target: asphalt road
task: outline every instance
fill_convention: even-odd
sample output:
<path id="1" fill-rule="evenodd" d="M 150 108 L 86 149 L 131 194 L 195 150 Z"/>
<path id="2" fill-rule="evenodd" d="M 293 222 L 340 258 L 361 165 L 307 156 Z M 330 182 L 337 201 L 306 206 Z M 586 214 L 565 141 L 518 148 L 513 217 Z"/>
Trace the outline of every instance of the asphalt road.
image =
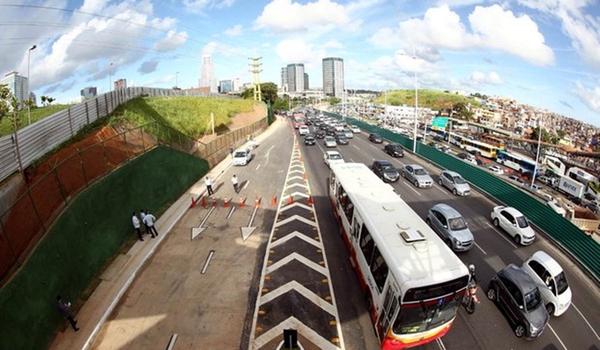
<path id="1" fill-rule="evenodd" d="M 431 189 L 418 189 L 401 179 L 393 185 L 397 193 L 424 219 L 431 205 L 442 202 L 449 204 L 462 213 L 475 237 L 477 245 L 470 251 L 458 255 L 467 264 L 472 263 L 476 265 L 480 286 L 478 294 L 481 301 L 474 315 L 468 315 L 461 309 L 450 332 L 439 342 L 434 342 L 422 347 L 431 349 L 600 349 L 600 290 L 571 260 L 555 247 L 543 233 L 538 232 L 536 241 L 528 247 L 517 247 L 505 233 L 493 227 L 489 218 L 491 210 L 497 204 L 474 189 L 470 197 L 456 197 L 436 183 Z M 520 265 L 537 250 L 543 250 L 556 259 L 565 271 L 573 293 L 573 303 L 567 312 L 559 317 L 552 317 L 548 326 L 540 337 L 532 341 L 516 338 L 509 323 L 498 308 L 484 296 L 488 283 L 494 273 L 510 263 Z M 303 146 L 312 189 L 332 275 L 344 337 L 347 349 L 364 349 L 379 348 L 369 317 L 365 301 L 349 261 L 327 198 L 326 181 L 329 171 L 323 160 L 324 147 L 320 139 L 316 146 Z M 425 167 L 436 181 L 441 170 L 406 152 L 405 158 L 395 159 L 382 152 L 383 145 L 371 144 L 363 134 L 354 136 L 349 145 L 336 147 L 347 162 L 361 162 L 370 166 L 375 159 L 386 159 L 400 167 L 407 163 L 417 163 Z"/>

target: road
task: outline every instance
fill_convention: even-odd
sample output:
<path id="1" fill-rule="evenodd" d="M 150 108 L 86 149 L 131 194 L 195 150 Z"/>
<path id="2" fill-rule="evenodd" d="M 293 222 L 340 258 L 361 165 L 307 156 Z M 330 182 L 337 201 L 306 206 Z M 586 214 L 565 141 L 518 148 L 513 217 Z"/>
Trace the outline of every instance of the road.
<path id="1" fill-rule="evenodd" d="M 470 197 L 456 197 L 436 183 L 431 189 L 417 189 L 401 179 L 393 185 L 397 193 L 424 219 L 431 206 L 442 201 L 454 207 L 466 218 L 478 244 L 471 251 L 458 255 L 466 264 L 475 263 L 480 284 L 479 297 L 481 301 L 475 314 L 469 315 L 461 309 L 452 329 L 440 342 L 432 343 L 424 347 L 431 349 L 540 349 L 600 349 L 600 312 L 600 291 L 574 263 L 560 251 L 540 231 L 535 243 L 527 247 L 517 247 L 507 235 L 492 226 L 489 217 L 492 207 L 499 205 L 475 190 Z M 558 318 L 553 317 L 544 333 L 533 342 L 516 338 L 508 322 L 496 306 L 486 298 L 484 293 L 488 283 L 495 272 L 510 263 L 520 264 L 537 250 L 543 250 L 556 259 L 565 271 L 573 293 L 573 304 L 567 312 Z M 328 169 L 323 160 L 324 147 L 320 141 L 316 146 L 304 146 L 306 163 L 322 231 L 331 233 L 324 236 L 344 334 L 359 333 L 363 342 L 356 344 L 346 341 L 347 349 L 377 348 L 377 344 L 362 296 L 351 268 L 327 198 L 326 183 Z M 436 181 L 440 170 L 406 151 L 406 158 L 396 159 L 390 157 L 382 151 L 383 145 L 371 144 L 363 134 L 354 136 L 349 145 L 336 147 L 347 162 L 361 162 L 370 166 L 374 159 L 388 159 L 399 167 L 407 163 L 417 163 L 425 167 Z M 346 325 L 343 320 L 354 320 Z"/>

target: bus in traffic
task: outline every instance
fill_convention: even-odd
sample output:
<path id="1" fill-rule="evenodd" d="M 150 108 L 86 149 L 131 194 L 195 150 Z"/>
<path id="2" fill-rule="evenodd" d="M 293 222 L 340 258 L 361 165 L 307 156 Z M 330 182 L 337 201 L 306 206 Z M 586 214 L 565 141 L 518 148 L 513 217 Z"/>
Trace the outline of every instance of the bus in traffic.
<path id="1" fill-rule="evenodd" d="M 458 134 L 454 134 L 450 137 L 452 137 L 451 143 L 465 150 L 470 153 L 479 155 L 486 158 L 491 159 L 495 159 L 500 148 L 492 144 L 482 141 L 475 140 Z"/>
<path id="2" fill-rule="evenodd" d="M 454 320 L 469 279 L 468 269 L 450 249 L 414 211 L 394 191 L 392 187 L 381 180 L 363 163 L 332 164 L 328 185 L 328 194 L 340 226 L 341 235 L 350 253 L 352 265 L 358 276 L 361 286 L 369 301 L 369 312 L 381 345 L 381 349 L 389 350 L 402 349 L 425 344 L 443 336 L 448 332 Z"/>
<path id="3" fill-rule="evenodd" d="M 514 152 L 509 152 L 505 150 L 498 151 L 497 162 L 517 171 L 524 175 L 532 176 L 536 168 L 536 164 L 534 160 L 524 155 Z M 538 174 L 540 171 L 538 168 Z"/>

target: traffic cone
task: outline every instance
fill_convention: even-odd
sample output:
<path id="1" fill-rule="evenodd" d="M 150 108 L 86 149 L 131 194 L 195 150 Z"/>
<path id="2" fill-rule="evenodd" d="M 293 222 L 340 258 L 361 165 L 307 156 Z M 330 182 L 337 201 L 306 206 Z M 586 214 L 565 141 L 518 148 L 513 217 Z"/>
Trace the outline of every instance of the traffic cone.
<path id="1" fill-rule="evenodd" d="M 196 205 L 196 201 L 192 195 L 191 202 L 191 204 L 189 208 L 194 208 Z"/>
<path id="2" fill-rule="evenodd" d="M 277 198 L 275 195 L 272 197 L 271 204 L 274 208 L 275 207 L 277 203 Z"/>
<path id="3" fill-rule="evenodd" d="M 246 197 L 245 199 L 245 197 L 241 197 L 239 203 L 239 207 L 242 208 L 245 206 Z"/>
<path id="4" fill-rule="evenodd" d="M 292 204 L 294 200 L 293 197 L 293 195 L 289 195 L 288 200 L 288 205 Z"/>
<path id="5" fill-rule="evenodd" d="M 229 203 L 230 199 L 225 198 L 223 203 L 223 207 L 225 208 L 229 207 Z"/>
<path id="6" fill-rule="evenodd" d="M 205 196 L 202 196 L 201 200 L 201 204 L 203 208 L 206 208 L 207 206 L 207 201 Z"/>
<path id="7" fill-rule="evenodd" d="M 258 208 L 260 207 L 260 203 L 261 199 L 262 198 L 258 197 L 257 198 L 255 201 L 255 207 Z"/>
<path id="8" fill-rule="evenodd" d="M 308 197 L 308 205 L 313 205 L 314 203 L 312 196 L 312 195 Z"/>

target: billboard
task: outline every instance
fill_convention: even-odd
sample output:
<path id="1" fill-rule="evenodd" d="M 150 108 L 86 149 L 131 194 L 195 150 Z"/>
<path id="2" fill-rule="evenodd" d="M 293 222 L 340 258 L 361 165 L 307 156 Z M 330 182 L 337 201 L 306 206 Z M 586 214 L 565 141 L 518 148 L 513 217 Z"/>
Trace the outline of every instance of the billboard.
<path id="1" fill-rule="evenodd" d="M 448 117 L 444 117 L 438 116 L 436 117 L 434 117 L 432 121 L 431 129 L 435 130 L 444 131 L 446 130 L 446 127 L 448 123 Z"/>

